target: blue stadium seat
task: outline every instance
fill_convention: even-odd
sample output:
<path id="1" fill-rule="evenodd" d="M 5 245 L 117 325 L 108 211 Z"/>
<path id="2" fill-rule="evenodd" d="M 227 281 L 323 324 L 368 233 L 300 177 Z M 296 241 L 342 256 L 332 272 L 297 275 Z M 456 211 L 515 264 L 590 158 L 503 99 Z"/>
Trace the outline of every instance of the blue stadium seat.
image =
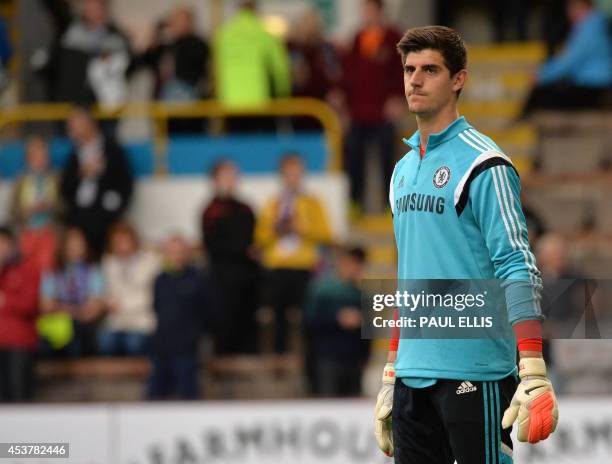
<path id="1" fill-rule="evenodd" d="M 154 156 L 152 144 L 148 141 L 144 142 L 135 142 L 123 145 L 133 172 L 136 176 L 140 177 L 153 175 L 154 169 Z M 11 142 L 3 144 L 0 150 L 0 177 L 5 178 L 12 179 L 18 176 L 23 170 L 25 166 L 25 147 L 23 142 Z M 50 143 L 50 149 L 51 163 L 54 168 L 59 170 L 65 165 L 72 149 L 72 144 L 67 138 L 55 138 Z"/>
<path id="2" fill-rule="evenodd" d="M 309 172 L 325 172 L 328 161 L 327 149 L 324 134 L 315 132 L 287 135 L 262 134 L 250 135 L 235 135 L 223 137 L 199 136 L 175 136 L 170 139 L 168 148 L 167 163 L 168 173 L 174 175 L 201 175 L 209 171 L 214 162 L 222 158 L 232 159 L 244 174 L 259 174 L 276 172 L 280 158 L 287 153 L 296 153 L 302 156 Z M 149 141 L 123 144 L 134 174 L 139 177 L 151 176 L 155 169 L 155 160 L 153 144 Z M 24 142 L 7 142 L 0 147 L 0 178 L 11 179 L 17 177 L 25 168 L 24 151 Z M 54 169 L 61 169 L 65 164 L 72 149 L 72 143 L 67 138 L 55 138 L 50 142 L 51 162 Z"/>
<path id="3" fill-rule="evenodd" d="M 327 160 L 327 151 L 325 139 L 323 133 L 301 133 L 289 135 L 260 134 L 254 135 L 234 135 L 225 137 L 193 136 L 176 136 L 171 138 L 168 149 L 168 173 L 176 175 L 198 175 L 209 171 L 213 164 L 221 158 L 231 159 L 237 164 L 243 173 L 251 174 L 277 172 L 279 159 L 289 152 L 298 154 L 302 156 L 309 172 L 322 172 L 326 170 Z"/>

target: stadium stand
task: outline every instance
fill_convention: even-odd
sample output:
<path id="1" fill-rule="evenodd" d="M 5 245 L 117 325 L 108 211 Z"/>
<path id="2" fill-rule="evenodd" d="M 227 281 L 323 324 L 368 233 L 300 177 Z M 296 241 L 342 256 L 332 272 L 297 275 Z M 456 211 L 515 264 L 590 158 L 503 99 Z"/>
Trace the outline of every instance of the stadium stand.
<path id="1" fill-rule="evenodd" d="M 177 136 L 168 132 L 168 118 L 208 116 L 214 118 L 231 115 L 210 100 L 191 105 L 131 104 L 116 113 L 97 112 L 103 118 L 143 118 L 149 120 L 150 136 L 146 139 L 126 139 L 123 143 L 133 172 L 138 178 L 134 200 L 128 215 L 149 242 L 158 241 L 177 230 L 195 242 L 200 240 L 196 217 L 211 186 L 200 178 L 220 156 L 235 161 L 245 176 L 240 186 L 241 194 L 258 209 L 277 187 L 273 174 L 280 157 L 298 146 L 309 171 L 308 188 L 325 199 L 335 237 L 364 245 L 368 250 L 367 276 L 371 278 L 394 277 L 396 256 L 389 214 L 370 214 L 348 222 L 347 182 L 340 174 L 341 123 L 336 113 L 322 103 L 302 100 L 278 100 L 262 110 L 249 110 L 249 114 L 274 116 L 294 114 L 311 116 L 318 112 L 324 132 L 274 135 L 235 135 L 224 137 L 213 127 L 209 135 Z M 546 228 L 561 233 L 570 240 L 569 259 L 576 268 L 592 276 L 608 276 L 612 267 L 612 210 L 609 167 L 612 157 L 609 147 L 612 124 L 609 113 L 575 112 L 564 114 L 538 114 L 530 122 L 516 121 L 532 81 L 531 77 L 546 55 L 545 46 L 538 42 L 470 45 L 470 78 L 468 87 L 461 97 L 461 110 L 470 122 L 492 137 L 513 160 L 522 177 L 526 202 L 541 219 Z M 269 358 L 254 359 L 216 358 L 207 365 L 205 396 L 216 397 L 226 394 L 233 397 L 260 396 L 256 387 L 276 377 L 286 383 L 275 392 L 289 398 L 303 393 L 296 382 L 301 368 L 295 358 Z M 46 362 L 39 364 L 38 374 L 51 393 L 59 379 L 83 379 L 84 385 L 95 386 L 104 371 L 108 370 L 109 389 L 115 379 L 128 385 L 118 397 L 133 399 L 147 374 L 142 360 L 93 360 Z M 25 105 L 6 108 L 0 115 L 3 142 L 0 148 L 0 205 L 7 205 L 13 178 L 23 171 L 22 123 L 45 120 L 61 121 L 69 109 L 65 106 Z M 51 140 L 52 165 L 58 169 L 64 165 L 71 146 L 65 138 L 57 137 Z M 386 351 L 385 341 L 375 341 L 375 358 Z M 103 392 L 91 393 L 91 398 L 106 399 Z M 14 14 L 12 7 L 2 6 L 1 12 Z M 69 390 L 67 383 L 56 391 Z M 84 398 L 89 394 L 83 390 L 80 394 Z"/>

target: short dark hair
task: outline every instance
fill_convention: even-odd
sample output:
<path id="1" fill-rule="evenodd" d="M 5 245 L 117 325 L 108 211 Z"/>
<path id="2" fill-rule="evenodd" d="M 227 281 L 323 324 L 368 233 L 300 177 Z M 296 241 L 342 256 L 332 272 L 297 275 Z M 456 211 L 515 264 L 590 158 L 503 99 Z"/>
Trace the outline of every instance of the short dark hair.
<path id="1" fill-rule="evenodd" d="M 28 134 L 25 140 L 25 142 L 26 146 L 34 142 L 41 142 L 47 144 L 49 143 L 49 139 L 44 135 L 41 133 L 31 133 L 33 134 Z"/>
<path id="2" fill-rule="evenodd" d="M 92 108 L 90 108 L 85 105 L 80 104 L 76 104 L 72 106 L 71 110 L 67 119 L 69 119 L 77 115 L 84 117 L 94 128 L 99 128 L 99 123 L 94 117 L 92 113 Z"/>
<path id="3" fill-rule="evenodd" d="M 368 3 L 374 4 L 378 9 L 382 11 L 384 8 L 384 0 L 364 0 Z"/>
<path id="4" fill-rule="evenodd" d="M 430 49 L 440 52 L 443 58 L 445 66 L 449 69 L 451 76 L 467 67 L 467 52 L 465 44 L 460 35 L 453 29 L 443 26 L 427 26 L 414 28 L 407 30 L 397 45 L 397 49 L 401 56 L 402 60 L 404 66 L 406 57 L 410 53 Z"/>
<path id="5" fill-rule="evenodd" d="M 231 166 L 235 165 L 233 161 L 227 158 L 224 158 L 216 160 L 210 169 L 209 173 L 211 178 L 214 180 L 222 169 L 227 166 Z"/>
<path id="6" fill-rule="evenodd" d="M 16 238 L 14 231 L 11 226 L 4 224 L 6 225 L 0 225 L 0 237 L 2 237 L 6 239 L 14 242 Z"/>
<path id="7" fill-rule="evenodd" d="M 85 261 L 88 263 L 92 263 L 94 259 L 93 258 L 91 249 L 87 237 L 82 229 L 77 227 L 69 227 L 61 231 L 58 246 L 56 247 L 55 262 L 55 270 L 63 272 L 68 264 L 66 258 L 68 238 L 73 233 L 78 233 L 85 242 L 86 250 L 86 254 Z"/>
<path id="8" fill-rule="evenodd" d="M 354 246 L 348 245 L 350 246 L 345 246 L 341 248 L 341 254 L 347 257 L 351 258 L 355 260 L 360 264 L 364 264 L 366 261 L 366 255 L 365 249 L 359 246 Z"/>

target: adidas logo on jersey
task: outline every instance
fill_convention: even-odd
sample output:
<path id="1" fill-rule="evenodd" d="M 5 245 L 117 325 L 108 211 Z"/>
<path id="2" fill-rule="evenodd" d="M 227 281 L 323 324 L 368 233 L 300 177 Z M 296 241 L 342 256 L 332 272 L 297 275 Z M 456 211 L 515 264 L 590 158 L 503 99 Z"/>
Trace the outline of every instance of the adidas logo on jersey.
<path id="1" fill-rule="evenodd" d="M 456 391 L 457 395 L 463 394 L 476 391 L 477 387 L 472 384 L 468 381 L 463 381 Z"/>

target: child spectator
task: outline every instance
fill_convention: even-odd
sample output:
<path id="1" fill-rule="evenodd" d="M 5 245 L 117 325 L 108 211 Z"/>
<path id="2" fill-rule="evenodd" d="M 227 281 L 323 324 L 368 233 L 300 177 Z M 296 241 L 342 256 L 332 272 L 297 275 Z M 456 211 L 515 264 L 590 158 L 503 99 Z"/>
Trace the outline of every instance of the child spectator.
<path id="1" fill-rule="evenodd" d="M 101 330 L 98 335 L 98 345 L 101 354 L 111 356 L 123 354 L 131 356 L 145 355 L 149 335 L 154 330 L 155 320 L 153 309 L 153 282 L 159 270 L 159 262 L 155 253 L 140 249 L 139 239 L 135 230 L 131 225 L 121 222 L 112 227 L 109 237 L 110 252 L 105 258 L 102 265 L 106 289 L 106 308 L 108 312 Z"/>
<path id="2" fill-rule="evenodd" d="M 149 399 L 162 399 L 175 396 L 181 399 L 194 399 L 198 397 L 198 362 L 197 355 L 200 336 L 209 318 L 212 308 L 212 291 L 207 279 L 202 272 L 190 265 L 190 255 L 189 246 L 181 236 L 173 236 L 167 240 L 164 247 L 165 261 L 165 269 L 155 279 L 153 304 L 157 319 L 157 327 L 153 337 L 152 350 L 152 375 L 150 380 Z"/>
<path id="3" fill-rule="evenodd" d="M 42 297 L 41 308 L 45 314 L 53 316 L 50 323 L 47 317 L 41 323 L 41 334 L 47 343 L 46 351 L 61 351 L 72 357 L 95 354 L 95 336 L 96 324 L 103 310 L 104 285 L 101 271 L 98 266 L 91 262 L 86 240 L 83 232 L 75 228 L 67 229 L 56 259 L 56 271 L 43 274 L 41 291 Z M 70 337 L 70 329 L 65 327 L 68 316 L 72 321 L 72 337 Z"/>
<path id="4" fill-rule="evenodd" d="M 48 144 L 42 137 L 34 136 L 27 141 L 26 148 L 26 161 L 27 167 L 25 173 L 20 176 L 15 185 L 12 202 L 12 215 L 15 223 L 21 227 L 20 240 L 21 250 L 24 256 L 36 259 L 40 270 L 50 270 L 53 266 L 56 244 L 56 239 L 53 226 L 58 207 L 58 188 L 56 175 L 49 170 L 49 157 Z"/>
<path id="5" fill-rule="evenodd" d="M 369 354 L 369 342 L 361 339 L 361 294 L 360 287 L 365 261 L 365 251 L 360 248 L 345 248 L 340 251 L 335 278 L 320 280 L 312 285 L 307 296 L 304 310 L 311 358 L 307 364 L 312 366 L 311 374 L 314 378 L 310 379 L 315 393 L 324 396 L 358 396 L 361 392 L 361 379 Z"/>

